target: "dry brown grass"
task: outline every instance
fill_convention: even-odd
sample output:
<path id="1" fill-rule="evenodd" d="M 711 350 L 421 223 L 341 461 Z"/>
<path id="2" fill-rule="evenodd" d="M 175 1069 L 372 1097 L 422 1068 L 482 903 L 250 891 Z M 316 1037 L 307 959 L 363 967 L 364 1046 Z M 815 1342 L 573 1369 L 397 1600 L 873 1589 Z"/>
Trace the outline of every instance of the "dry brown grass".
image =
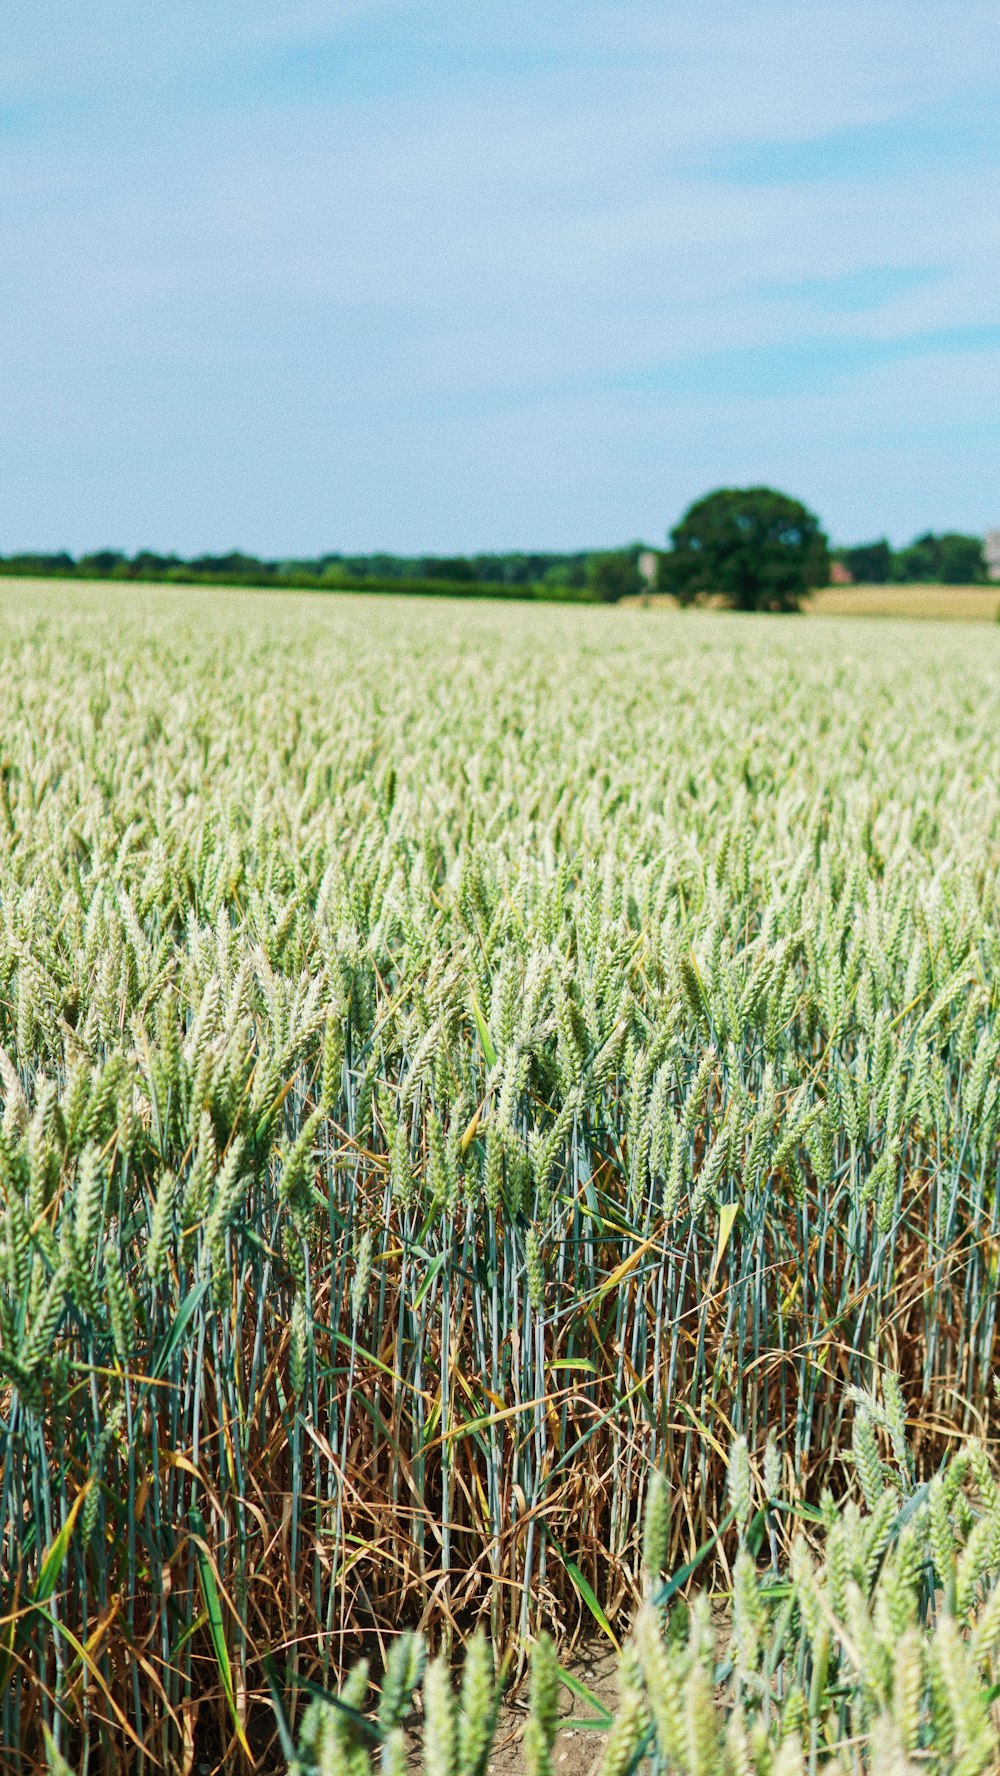
<path id="1" fill-rule="evenodd" d="M 806 607 L 810 614 L 846 616 L 887 616 L 968 622 L 994 622 L 1000 615 L 1000 585 L 974 586 L 955 586 L 922 584 L 858 585 L 830 586 L 816 592 Z"/>
<path id="2" fill-rule="evenodd" d="M 1000 620 L 1000 585 L 974 586 L 952 586 L 915 583 L 896 585 L 867 585 L 831 586 L 815 591 L 802 609 L 810 616 L 889 617 L 970 623 L 989 623 Z M 644 597 L 625 599 L 622 603 L 646 608 L 679 609 L 676 599 L 668 594 L 657 593 Z M 708 607 L 722 608 L 722 601 L 706 600 Z"/>

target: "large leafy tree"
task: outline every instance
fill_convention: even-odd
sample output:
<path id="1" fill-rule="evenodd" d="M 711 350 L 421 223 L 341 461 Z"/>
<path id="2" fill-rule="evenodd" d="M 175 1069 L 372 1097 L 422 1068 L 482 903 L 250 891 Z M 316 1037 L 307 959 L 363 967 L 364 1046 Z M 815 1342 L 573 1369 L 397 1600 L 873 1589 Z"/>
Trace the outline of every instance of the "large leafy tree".
<path id="1" fill-rule="evenodd" d="M 662 584 L 686 605 L 707 594 L 719 596 L 737 610 L 793 611 L 812 587 L 826 584 L 829 576 L 828 544 L 817 517 L 798 501 L 769 487 L 719 490 L 695 502 L 671 533 L 672 550 L 661 558 Z"/>

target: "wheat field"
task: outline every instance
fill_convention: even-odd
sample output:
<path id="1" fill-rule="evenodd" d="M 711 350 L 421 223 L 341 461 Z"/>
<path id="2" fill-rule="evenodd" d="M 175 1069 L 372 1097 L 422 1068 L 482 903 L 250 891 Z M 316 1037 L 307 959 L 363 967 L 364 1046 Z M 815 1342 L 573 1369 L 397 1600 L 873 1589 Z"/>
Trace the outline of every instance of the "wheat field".
<path id="1" fill-rule="evenodd" d="M 656 1566 L 676 1573 L 724 1520 L 733 1438 L 795 1510 L 857 1485 L 849 1458 L 860 1399 L 898 1376 L 911 1476 L 924 1476 L 964 1438 L 993 1439 L 1000 1201 L 1000 630 L 931 626 L 613 610 L 6 584 L 0 585 L 0 1574 L 0 1737 L 6 1769 L 33 1769 L 49 1749 L 76 1769 L 237 1767 L 272 1745 L 276 1689 L 293 1730 L 307 1683 L 329 1688 L 361 1651 L 380 1664 L 403 1626 L 450 1653 L 480 1630 L 516 1661 L 538 1636 L 624 1635 L 644 1593 L 641 1520 L 654 1471 L 673 1498 Z M 738 1555 L 733 1528 L 715 1547 L 723 1580 Z"/>

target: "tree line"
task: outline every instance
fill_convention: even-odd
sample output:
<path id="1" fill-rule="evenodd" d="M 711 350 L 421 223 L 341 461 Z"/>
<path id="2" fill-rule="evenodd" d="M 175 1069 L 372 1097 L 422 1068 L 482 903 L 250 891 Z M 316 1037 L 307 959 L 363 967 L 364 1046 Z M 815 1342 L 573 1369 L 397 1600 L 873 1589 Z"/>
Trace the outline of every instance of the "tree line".
<path id="1" fill-rule="evenodd" d="M 861 583 L 934 583 L 960 585 L 985 583 L 988 578 L 982 538 L 962 533 L 949 532 L 938 535 L 928 531 L 902 549 L 895 550 L 886 538 L 833 551 L 833 558 L 846 568 L 854 581 Z"/>
<path id="2" fill-rule="evenodd" d="M 396 590 L 468 595 L 594 599 L 595 593 L 591 563 L 599 558 L 587 551 L 571 554 L 521 553 L 443 557 L 405 557 L 382 553 L 361 556 L 333 553 L 313 558 L 265 559 L 240 551 L 186 558 L 143 549 L 132 555 L 109 549 L 75 557 L 69 553 L 21 553 L 0 558 L 0 575 L 189 584 L 219 584 L 324 590 Z M 641 544 L 613 555 L 637 556 Z"/>
<path id="3" fill-rule="evenodd" d="M 799 500 L 769 487 L 717 490 L 694 503 L 670 533 L 667 549 L 655 550 L 638 541 L 610 551 L 492 553 L 467 556 L 399 556 L 386 553 L 268 560 L 238 551 L 187 558 L 141 550 L 131 556 L 109 549 L 76 557 L 68 553 L 0 556 L 0 574 L 132 581 L 222 584 L 328 590 L 377 590 L 609 603 L 655 590 L 672 593 L 683 605 L 711 598 L 741 609 L 792 610 L 814 589 L 827 584 L 836 563 L 856 582 L 984 583 L 989 578 L 981 538 L 954 532 L 923 534 L 898 551 L 886 540 L 833 549 L 817 517 Z"/>

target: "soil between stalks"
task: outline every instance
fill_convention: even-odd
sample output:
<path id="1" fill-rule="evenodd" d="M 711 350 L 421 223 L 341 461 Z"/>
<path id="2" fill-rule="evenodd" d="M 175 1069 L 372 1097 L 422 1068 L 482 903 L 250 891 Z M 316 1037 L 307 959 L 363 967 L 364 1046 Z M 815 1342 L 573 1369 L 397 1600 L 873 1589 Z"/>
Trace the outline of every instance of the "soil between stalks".
<path id="1" fill-rule="evenodd" d="M 613 1713 L 618 1704 L 617 1657 L 613 1648 L 604 1642 L 586 1645 L 564 1667 Z M 528 1687 L 526 1683 L 516 1699 L 503 1705 L 500 1715 L 495 1750 L 488 1767 L 491 1776 L 520 1776 L 524 1768 L 522 1737 L 528 1709 Z M 559 1776 L 587 1776 L 598 1765 L 604 1749 L 606 1733 L 596 1728 L 561 1727 L 553 1752 L 553 1763 Z M 574 1696 L 564 1684 L 560 1693 L 560 1716 L 568 1722 L 586 1719 L 589 1711 L 585 1702 Z"/>
<path id="2" fill-rule="evenodd" d="M 487 1767 L 488 1776 L 523 1776 L 524 1764 L 522 1741 L 529 1705 L 529 1683 L 526 1678 L 514 1696 L 501 1704 L 493 1754 Z M 565 1669 L 589 1690 L 613 1715 L 618 1705 L 617 1656 L 607 1642 L 593 1642 L 563 1662 Z M 558 1776 L 587 1776 L 598 1767 L 607 1735 L 604 1729 L 566 1725 L 560 1728 L 553 1751 L 553 1762 Z M 590 1712 L 586 1703 L 573 1695 L 564 1684 L 560 1690 L 559 1714 L 566 1723 L 585 1720 Z M 420 1727 L 410 1731 L 410 1769 L 423 1770 Z"/>

